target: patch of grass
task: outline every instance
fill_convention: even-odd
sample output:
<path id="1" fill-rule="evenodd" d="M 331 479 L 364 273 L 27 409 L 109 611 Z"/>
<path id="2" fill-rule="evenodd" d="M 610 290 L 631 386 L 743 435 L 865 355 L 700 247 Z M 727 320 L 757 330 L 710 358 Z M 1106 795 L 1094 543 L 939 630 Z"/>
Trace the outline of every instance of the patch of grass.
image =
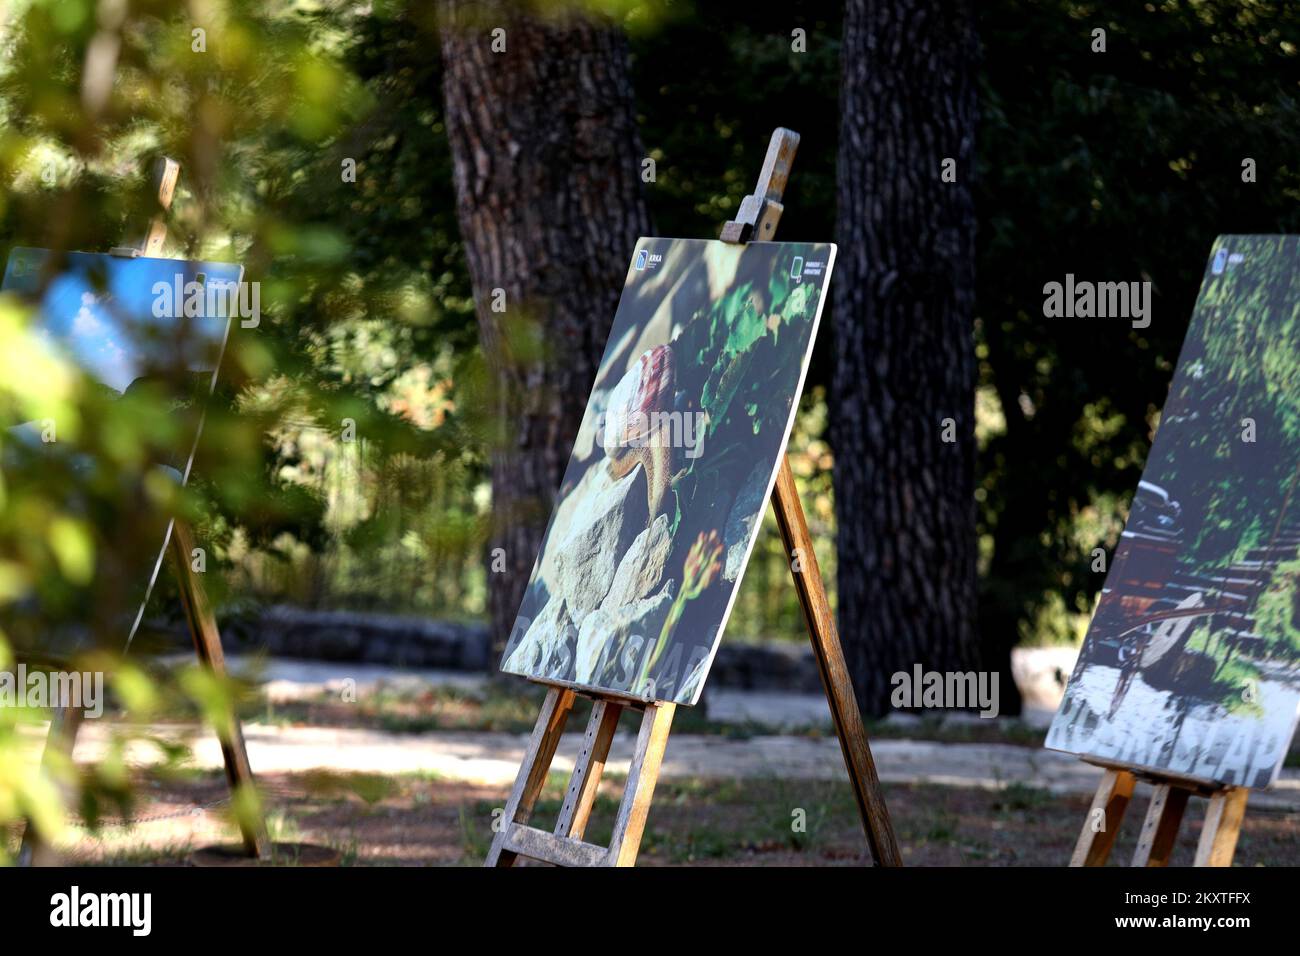
<path id="1" fill-rule="evenodd" d="M 330 845 L 339 852 L 339 867 L 352 867 L 357 865 L 359 854 L 359 844 L 357 839 L 355 838 L 342 844 L 334 843 Z"/>
<path id="2" fill-rule="evenodd" d="M 993 804 L 993 809 L 1001 813 L 1038 810 L 1050 804 L 1056 798 L 1050 791 L 1018 782 L 1014 782 L 1007 785 L 997 792 L 997 798 Z"/>
<path id="3" fill-rule="evenodd" d="M 265 816 L 266 828 L 271 841 L 277 843 L 283 842 L 288 843 L 300 842 L 302 837 L 298 822 L 288 810 L 278 808 L 269 810 Z"/>
<path id="4" fill-rule="evenodd" d="M 998 719 L 961 721 L 926 716 L 913 723 L 877 719 L 866 721 L 868 737 L 883 739 L 913 739 L 955 743 L 999 743 L 1040 748 L 1047 734 L 1044 728 L 1035 727 L 1018 720 Z"/>
<path id="5" fill-rule="evenodd" d="M 720 860 L 735 854 L 738 846 L 743 844 L 735 833 L 715 826 L 701 826 L 684 835 L 658 830 L 653 831 L 643 843 L 644 852 L 663 856 L 669 861 L 676 864 L 685 864 L 700 860 Z"/>
<path id="6" fill-rule="evenodd" d="M 956 835 L 957 829 L 956 819 L 951 815 L 944 813 L 939 815 L 926 826 L 924 835 L 925 839 L 936 842 L 949 843 L 953 841 Z"/>
<path id="7" fill-rule="evenodd" d="M 190 841 L 175 843 L 169 843 L 161 847 L 145 845 L 127 846 L 109 851 L 97 861 L 98 865 L 111 866 L 132 866 L 174 864 L 184 865 L 195 849 Z"/>
<path id="8" fill-rule="evenodd" d="M 368 805 L 372 806 L 395 794 L 399 788 L 398 782 L 391 776 L 369 773 L 338 773 L 322 768 L 308 771 L 300 777 L 309 794 L 324 799 L 345 799 L 347 795 L 356 796 Z"/>
<path id="9" fill-rule="evenodd" d="M 484 819 L 484 809 L 490 820 L 493 808 L 485 807 L 480 803 L 479 812 L 469 814 L 466 807 L 461 807 L 458 814 L 460 842 L 462 861 L 467 863 L 480 862 L 485 858 L 491 846 L 492 832 L 480 826 L 478 821 Z"/>

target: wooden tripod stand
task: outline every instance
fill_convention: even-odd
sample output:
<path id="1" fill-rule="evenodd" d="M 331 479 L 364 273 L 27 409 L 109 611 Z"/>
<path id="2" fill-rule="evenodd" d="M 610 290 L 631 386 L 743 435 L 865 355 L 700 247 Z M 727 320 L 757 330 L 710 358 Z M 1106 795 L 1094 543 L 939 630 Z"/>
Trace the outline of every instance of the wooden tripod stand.
<path id="1" fill-rule="evenodd" d="M 1115 765 L 1103 765 L 1105 770 L 1070 860 L 1070 866 L 1102 866 L 1107 862 L 1139 776 L 1153 785 L 1153 793 L 1142 827 L 1131 865 L 1135 867 L 1162 867 L 1168 865 L 1187 804 L 1192 795 L 1208 798 L 1209 806 L 1194 858 L 1195 866 L 1231 866 L 1249 793 L 1247 788 L 1208 783 L 1194 779 L 1146 772 Z"/>
<path id="2" fill-rule="evenodd" d="M 519 856 L 565 866 L 630 866 L 635 863 L 676 705 L 670 702 L 647 702 L 553 686 L 548 692 L 536 724 L 485 863 L 489 866 L 511 866 Z M 900 866 L 901 858 L 852 686 L 790 465 L 784 454 L 771 499 L 788 557 L 798 558 L 791 570 L 872 855 L 876 865 Z M 743 199 L 736 219 L 723 226 L 720 239 L 731 244 L 773 239 L 783 209 L 782 198 L 799 140 L 795 132 L 779 127 L 772 135 L 755 192 Z M 624 708 L 642 711 L 642 722 L 609 847 L 601 847 L 582 840 L 619 717 Z M 549 771 L 555 752 L 578 692 L 593 699 L 593 708 L 556 826 L 552 832 L 527 825 Z"/>
<path id="3" fill-rule="evenodd" d="M 191 566 L 191 556 L 195 547 L 192 531 L 185 522 L 176 518 L 168 529 L 167 559 L 176 578 L 187 624 L 199 662 L 217 676 L 224 676 L 226 672 L 223 649 L 215 617 L 203 587 Z M 158 256 L 166 237 L 165 211 L 170 208 L 179 178 L 179 163 L 161 157 L 154 168 L 154 185 L 159 208 L 139 244 L 114 249 L 112 254 L 126 256 Z M 254 782 L 240 723 L 233 714 L 214 729 L 221 748 L 226 776 L 232 795 L 254 787 Z M 54 712 L 42 764 L 47 768 L 60 756 L 71 760 L 82 717 L 81 710 L 66 708 Z M 253 822 L 238 814 L 243 852 L 250 858 L 270 859 L 272 847 L 261 815 Z M 19 860 L 22 865 L 56 865 L 58 855 L 37 834 L 29 822 L 24 834 Z"/>

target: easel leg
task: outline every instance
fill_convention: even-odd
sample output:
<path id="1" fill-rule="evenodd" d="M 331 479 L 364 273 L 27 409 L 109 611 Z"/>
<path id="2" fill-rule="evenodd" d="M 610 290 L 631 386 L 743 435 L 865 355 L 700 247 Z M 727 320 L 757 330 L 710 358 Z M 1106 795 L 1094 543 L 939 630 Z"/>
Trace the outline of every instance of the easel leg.
<path id="1" fill-rule="evenodd" d="M 1166 784 L 1155 784 L 1152 799 L 1147 811 L 1132 862 L 1133 867 L 1164 867 L 1168 864 L 1191 792 L 1187 789 Z"/>
<path id="2" fill-rule="evenodd" d="M 575 700 L 574 691 L 551 687 L 546 696 L 513 788 L 509 797 L 484 865 L 489 866 L 512 866 L 517 854 L 504 848 L 512 824 L 527 821 L 545 783 L 554 755 Z"/>
<path id="3" fill-rule="evenodd" d="M 1100 866 L 1105 864 L 1117 837 L 1122 820 L 1134 790 L 1135 778 L 1131 772 L 1118 769 L 1107 769 L 1096 792 L 1070 862 L 1070 866 Z"/>
<path id="4" fill-rule="evenodd" d="M 608 852 L 608 862 L 615 866 L 634 866 L 637 857 L 676 705 L 672 703 L 652 703 L 646 705 L 642 723 Z"/>
<path id="5" fill-rule="evenodd" d="M 1229 787 L 1211 794 L 1204 825 L 1200 835 L 1194 861 L 1195 866 L 1227 867 L 1231 865 L 1244 816 L 1249 790 L 1245 788 Z"/>
<path id="6" fill-rule="evenodd" d="M 190 563 L 195 541 L 187 524 L 178 520 L 173 523 L 171 538 L 171 555 L 182 603 L 199 661 L 217 675 L 226 675 L 224 656 L 214 615 L 201 586 L 194 576 Z M 232 713 L 225 725 L 214 728 L 222 751 L 227 780 L 233 796 L 249 790 L 255 786 L 239 719 Z M 271 856 L 271 845 L 261 815 L 254 824 L 237 815 L 244 846 L 249 856 L 265 859 Z"/>
<path id="7" fill-rule="evenodd" d="M 623 707 L 614 701 L 596 700 L 594 704 L 579 756 L 576 762 L 554 832 L 558 836 L 580 840 L 583 836 L 597 792 L 609 750 Z"/>
<path id="8" fill-rule="evenodd" d="M 880 785 L 860 711 L 856 701 L 833 615 L 827 598 L 788 457 L 783 456 L 772 499 L 777 520 L 788 556 L 797 556 L 800 568 L 792 574 L 802 608 L 872 855 L 878 866 L 902 866 L 901 856 Z"/>
<path id="9" fill-rule="evenodd" d="M 78 732 L 83 718 L 83 711 L 75 708 L 59 708 L 53 713 L 42 758 L 42 772 L 48 772 L 53 764 L 64 758 L 71 762 Z M 18 860 L 20 866 L 40 867 L 61 865 L 61 861 L 55 849 L 44 841 L 34 828 L 29 817 L 26 824 Z M 64 791 L 63 798 L 65 807 L 69 801 L 70 794 Z"/>

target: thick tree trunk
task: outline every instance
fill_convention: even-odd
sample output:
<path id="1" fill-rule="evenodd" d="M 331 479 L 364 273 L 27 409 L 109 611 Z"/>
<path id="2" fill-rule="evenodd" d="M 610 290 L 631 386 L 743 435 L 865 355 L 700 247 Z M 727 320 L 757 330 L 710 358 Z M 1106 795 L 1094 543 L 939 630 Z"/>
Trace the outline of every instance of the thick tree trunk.
<path id="1" fill-rule="evenodd" d="M 578 19 L 542 22 L 506 13 L 507 4 L 451 2 L 442 27 L 447 127 L 453 159 L 459 223 L 467 256 L 499 430 L 492 451 L 493 527 L 489 544 L 489 604 L 498 653 L 514 621 L 595 375 L 636 239 L 652 231 L 639 180 L 642 152 L 636 127 L 625 40 L 615 29 Z M 493 30 L 504 28 L 505 52 L 493 52 Z M 503 551 L 505 572 L 491 571 L 497 548 Z M 494 311 L 500 299 L 503 290 L 505 311 Z"/>
<path id="2" fill-rule="evenodd" d="M 878 716 L 891 711 L 891 675 L 922 665 L 926 670 L 969 671 L 979 668 L 974 489 L 974 213 L 971 184 L 976 116 L 976 39 L 971 3 L 934 0 L 847 0 L 844 32 L 838 177 L 839 217 L 833 317 L 837 355 L 831 420 L 838 527 L 838 612 L 848 663 L 863 712 Z M 956 182 L 944 181 L 944 161 L 953 158 Z"/>

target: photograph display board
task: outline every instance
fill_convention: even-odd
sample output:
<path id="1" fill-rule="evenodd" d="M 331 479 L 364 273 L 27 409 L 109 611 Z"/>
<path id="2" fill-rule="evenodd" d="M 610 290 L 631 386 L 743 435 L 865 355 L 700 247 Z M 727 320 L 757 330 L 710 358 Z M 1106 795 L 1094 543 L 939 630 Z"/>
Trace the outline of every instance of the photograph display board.
<path id="1" fill-rule="evenodd" d="M 1237 786 L 1263 788 L 1275 781 L 1294 731 L 1300 702 L 1300 351 L 1300 238 L 1291 236 L 1224 236 L 1215 243 L 1147 463 L 1084 645 L 1046 742 L 1048 747 L 1108 762 Z"/>
<path id="2" fill-rule="evenodd" d="M 245 314 L 249 296 L 242 284 L 242 265 L 83 253 L 55 254 L 47 250 L 18 247 L 10 253 L 1 291 L 23 297 L 35 307 L 33 331 L 50 353 L 74 365 L 113 401 L 136 401 L 139 415 L 155 416 L 163 410 L 172 421 L 167 429 L 150 429 L 158 436 L 159 459 L 149 463 L 170 479 L 183 484 L 188 478 L 201 426 L 205 401 L 213 391 L 232 318 Z M 109 540 L 113 567 L 100 562 L 96 574 L 109 574 L 131 593 L 122 602 L 132 620 L 123 621 L 122 643 L 130 643 L 158 571 L 171 526 L 165 514 L 157 513 L 155 528 L 101 529 Z M 67 434 L 58 434 L 56 422 L 26 422 L 8 429 L 4 444 L 5 471 L 40 482 L 62 468 L 71 473 L 89 473 L 96 464 Z"/>
<path id="3" fill-rule="evenodd" d="M 832 244 L 753 242 L 742 246 L 715 241 L 644 238 L 638 242 L 606 347 L 547 531 L 504 656 L 502 670 L 532 678 L 637 698 L 693 703 L 698 699 L 768 502 L 799 398 L 835 254 Z"/>

